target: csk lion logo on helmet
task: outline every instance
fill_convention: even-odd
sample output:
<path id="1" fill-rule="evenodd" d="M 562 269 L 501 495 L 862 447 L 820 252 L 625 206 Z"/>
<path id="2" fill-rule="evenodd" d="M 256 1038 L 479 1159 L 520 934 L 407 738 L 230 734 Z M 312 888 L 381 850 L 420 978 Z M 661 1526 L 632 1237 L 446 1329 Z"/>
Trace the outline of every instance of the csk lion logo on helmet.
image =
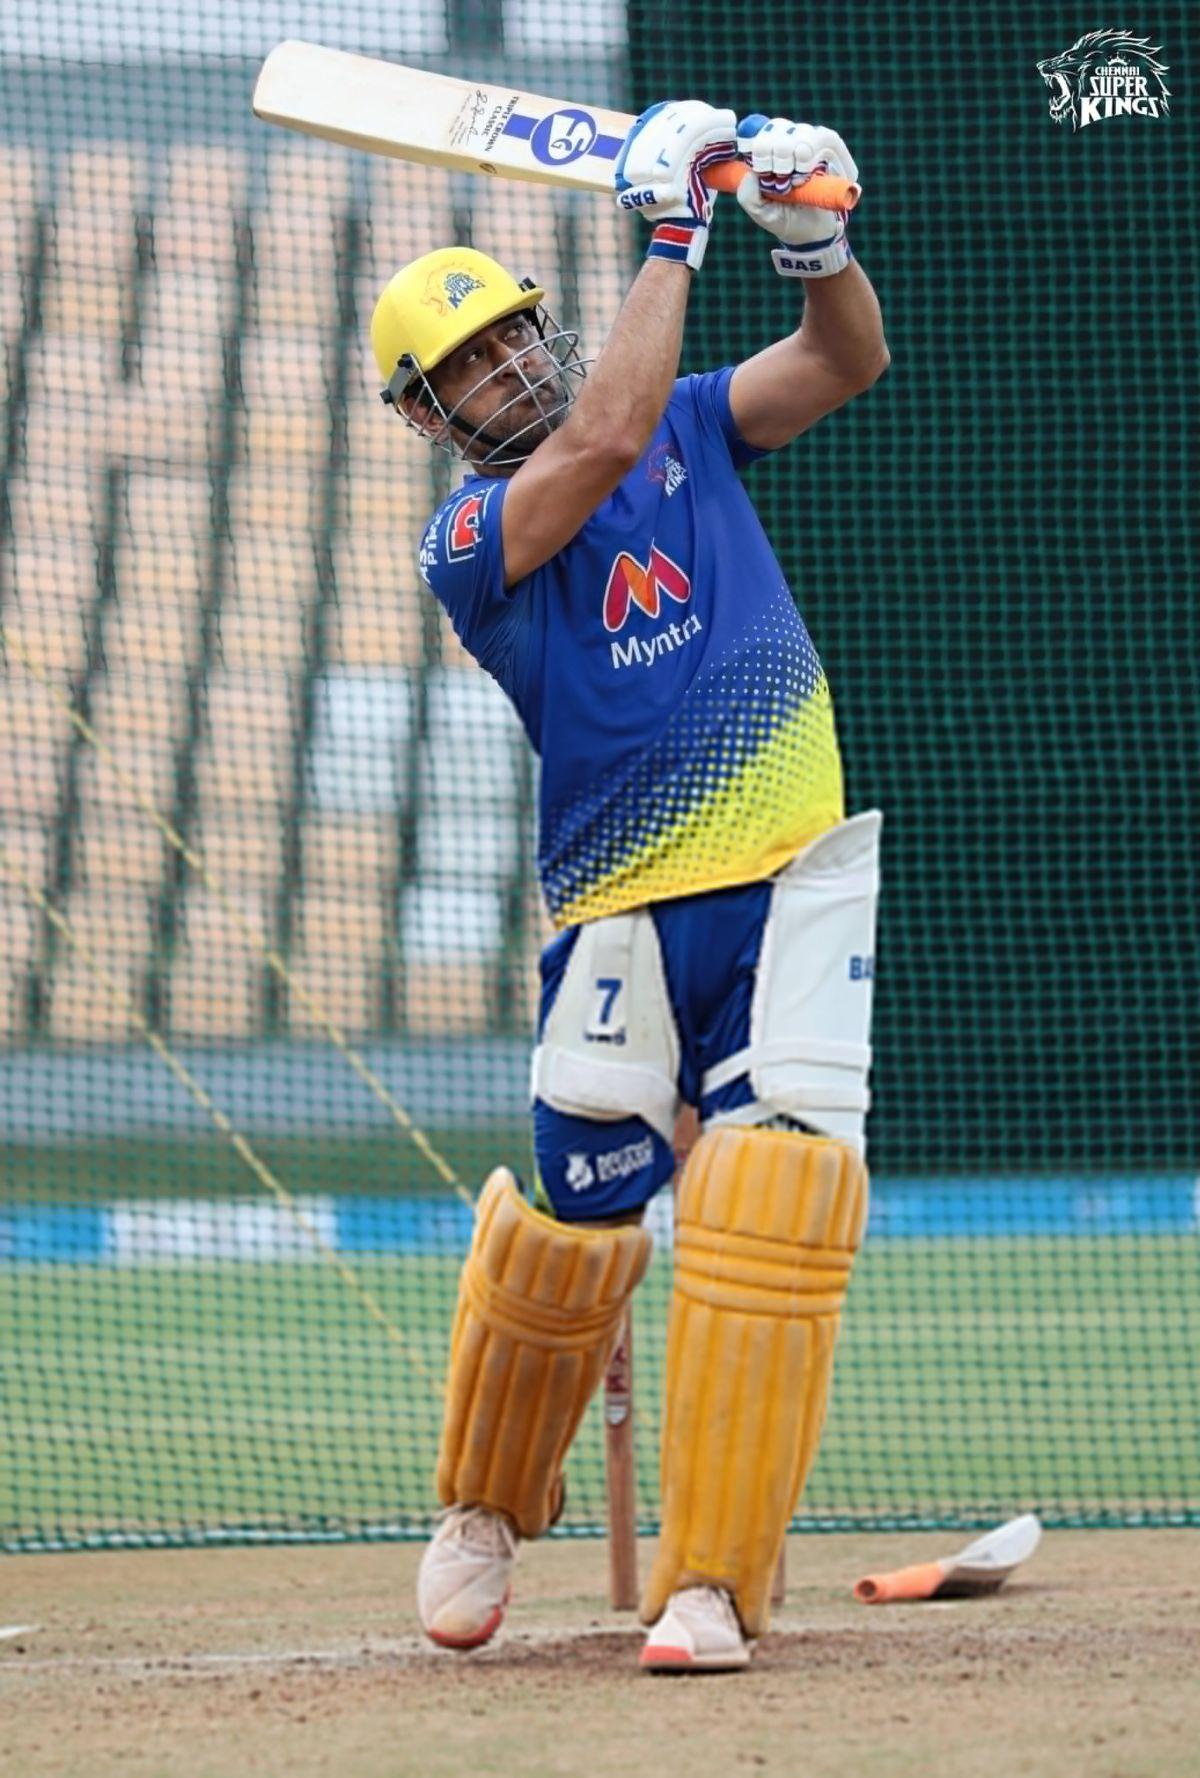
<path id="1" fill-rule="evenodd" d="M 1049 110 L 1052 121 L 1062 126 L 1069 118 L 1074 131 L 1098 120 L 1120 115 L 1165 116 L 1169 113 L 1169 92 L 1162 77 L 1169 69 L 1157 59 L 1161 47 L 1123 31 L 1104 30 L 1087 34 L 1061 55 L 1040 61 L 1036 67 L 1050 89 Z"/>
<path id="2" fill-rule="evenodd" d="M 445 271 L 439 269 L 431 273 L 427 280 L 421 299 L 424 304 L 435 309 L 438 314 L 444 316 L 457 309 L 471 292 L 485 288 L 483 283 L 468 271 L 461 269 Z"/>

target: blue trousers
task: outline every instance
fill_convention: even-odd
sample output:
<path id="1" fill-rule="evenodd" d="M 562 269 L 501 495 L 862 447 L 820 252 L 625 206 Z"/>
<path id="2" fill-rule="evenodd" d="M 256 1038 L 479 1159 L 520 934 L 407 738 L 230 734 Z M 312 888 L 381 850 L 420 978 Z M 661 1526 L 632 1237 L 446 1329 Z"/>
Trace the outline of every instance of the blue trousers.
<path id="1" fill-rule="evenodd" d="M 680 1047 L 679 1092 L 682 1100 L 697 1107 L 702 1120 L 753 1101 L 753 1093 L 745 1074 L 702 1097 L 700 1083 L 705 1073 L 748 1045 L 751 1002 L 773 884 L 764 881 L 656 903 L 649 910 L 656 929 Z M 615 1217 L 641 1208 L 673 1176 L 674 1160 L 671 1145 L 640 1116 L 602 1122 L 560 1112 L 537 1098 L 533 1108 L 536 1161 L 542 1187 L 560 1220 L 579 1222 Z M 539 1038 L 579 934 L 578 926 L 557 934 L 542 954 Z"/>

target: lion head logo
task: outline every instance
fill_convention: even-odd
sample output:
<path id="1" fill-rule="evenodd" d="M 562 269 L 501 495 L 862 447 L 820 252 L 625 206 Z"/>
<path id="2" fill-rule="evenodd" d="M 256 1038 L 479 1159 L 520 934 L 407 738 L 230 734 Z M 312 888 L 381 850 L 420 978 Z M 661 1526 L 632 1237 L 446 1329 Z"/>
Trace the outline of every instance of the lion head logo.
<path id="1" fill-rule="evenodd" d="M 465 299 L 473 292 L 484 288 L 483 282 L 465 269 L 454 269 L 443 271 L 438 269 L 428 275 L 420 300 L 424 305 L 433 308 L 438 315 L 444 317 L 452 310 L 457 310 Z"/>
<path id="2" fill-rule="evenodd" d="M 442 277 L 440 271 L 433 271 L 427 276 L 421 298 L 423 305 L 433 308 L 439 316 L 445 316 L 450 312 L 442 286 Z"/>
<path id="3" fill-rule="evenodd" d="M 1170 95 L 1162 77 L 1168 70 L 1157 58 L 1161 48 L 1124 31 L 1104 30 L 1084 35 L 1066 52 L 1036 64 L 1050 91 L 1049 109 L 1051 120 L 1060 125 L 1070 119 L 1073 131 L 1099 119 L 1124 114 L 1162 116 L 1168 113 Z"/>

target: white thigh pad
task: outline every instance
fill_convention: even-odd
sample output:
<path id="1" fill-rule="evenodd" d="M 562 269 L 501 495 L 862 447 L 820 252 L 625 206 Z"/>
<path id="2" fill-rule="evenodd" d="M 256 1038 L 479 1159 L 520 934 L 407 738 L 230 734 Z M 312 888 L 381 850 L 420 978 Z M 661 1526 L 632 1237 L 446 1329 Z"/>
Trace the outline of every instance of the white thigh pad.
<path id="1" fill-rule="evenodd" d="M 678 1106 L 679 1038 L 667 988 L 657 932 L 649 912 L 638 910 L 582 924 L 533 1058 L 531 1095 L 563 1113 L 607 1122 L 638 1115 L 671 1143 Z"/>
<path id="2" fill-rule="evenodd" d="M 752 999 L 748 1047 L 711 1070 L 702 1083 L 706 1093 L 748 1072 L 759 1112 L 790 1114 L 815 1131 L 863 1150 L 868 1088 L 881 813 L 871 810 L 839 825 L 814 840 L 775 878 Z M 727 1118 L 741 1122 L 736 1111 Z"/>

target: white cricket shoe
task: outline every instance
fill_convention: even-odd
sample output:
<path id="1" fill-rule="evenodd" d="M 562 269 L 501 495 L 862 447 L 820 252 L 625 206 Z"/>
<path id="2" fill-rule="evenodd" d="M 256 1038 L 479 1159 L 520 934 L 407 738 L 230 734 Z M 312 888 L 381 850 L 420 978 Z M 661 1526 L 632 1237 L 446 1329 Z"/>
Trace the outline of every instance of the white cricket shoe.
<path id="1" fill-rule="evenodd" d="M 721 1588 L 704 1585 L 685 1588 L 671 1595 L 663 1614 L 649 1631 L 640 1658 L 641 1669 L 650 1672 L 720 1671 L 743 1669 L 750 1663 L 750 1649 L 729 1594 Z"/>
<path id="2" fill-rule="evenodd" d="M 418 1613 L 425 1632 L 438 1645 L 463 1651 L 486 1643 L 498 1629 L 511 1595 L 511 1577 L 517 1554 L 518 1535 L 503 1516 L 482 1506 L 455 1506 L 446 1512 L 422 1559 L 417 1580 Z"/>

